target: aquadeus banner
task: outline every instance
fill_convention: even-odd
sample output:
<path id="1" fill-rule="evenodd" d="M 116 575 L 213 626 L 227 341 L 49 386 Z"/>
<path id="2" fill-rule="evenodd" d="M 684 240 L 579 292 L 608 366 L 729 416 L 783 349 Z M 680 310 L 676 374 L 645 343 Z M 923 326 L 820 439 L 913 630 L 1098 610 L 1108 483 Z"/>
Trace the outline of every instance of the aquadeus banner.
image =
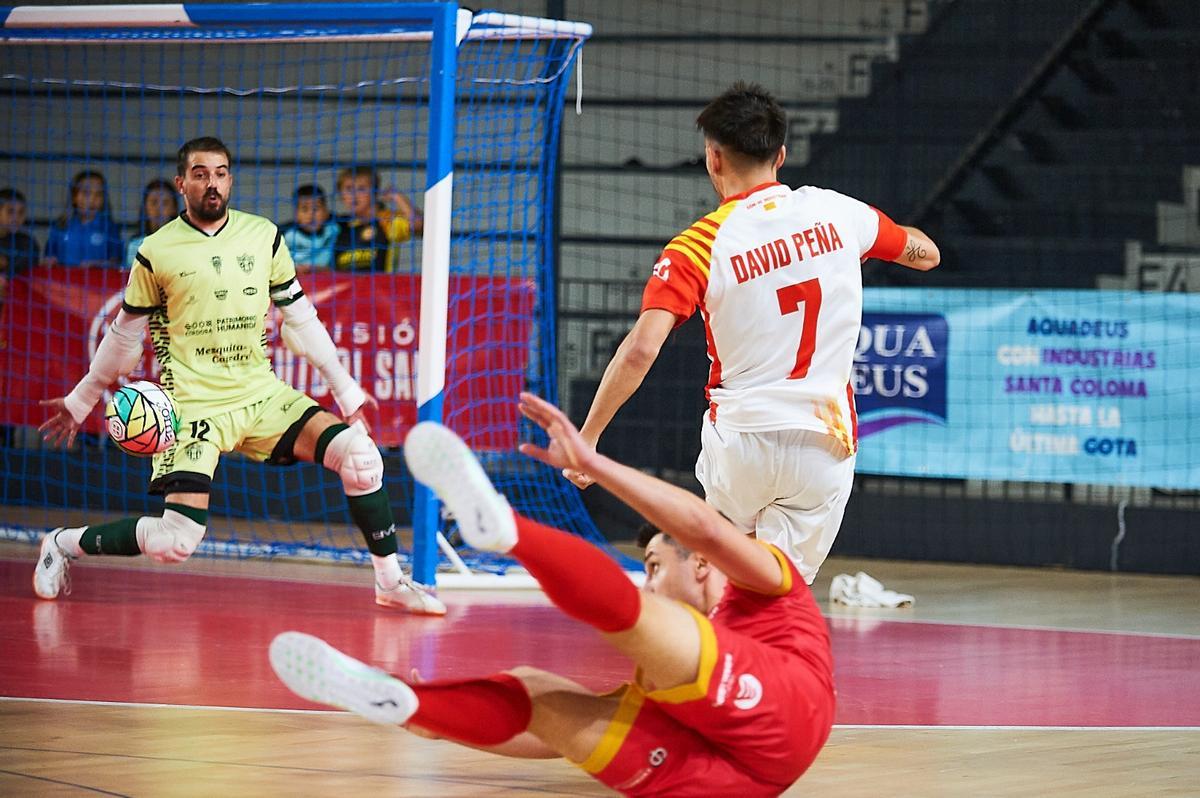
<path id="1" fill-rule="evenodd" d="M 858 410 L 861 445 L 857 468 L 865 473 L 954 478 L 1082 483 L 1185 489 L 1200 488 L 1200 294 L 1179 294 L 1059 290 L 867 289 L 852 377 Z"/>

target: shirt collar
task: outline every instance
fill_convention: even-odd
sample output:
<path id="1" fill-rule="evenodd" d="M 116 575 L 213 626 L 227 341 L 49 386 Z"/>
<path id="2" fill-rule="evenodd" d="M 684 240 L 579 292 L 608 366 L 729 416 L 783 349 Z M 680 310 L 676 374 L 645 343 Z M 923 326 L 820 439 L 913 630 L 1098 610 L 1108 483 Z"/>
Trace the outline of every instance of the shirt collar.
<path id="1" fill-rule="evenodd" d="M 759 191 L 768 188 L 783 185 L 778 181 L 769 181 L 760 184 L 740 193 L 723 198 L 721 202 L 723 204 L 733 201 L 742 200 Z"/>
<path id="2" fill-rule="evenodd" d="M 228 225 L 231 218 L 231 214 L 227 214 L 225 222 L 218 230 L 210 234 L 196 226 L 188 217 L 185 210 L 180 212 L 179 217 L 181 219 L 187 224 L 194 229 L 207 237 L 214 237 L 220 234 Z"/>

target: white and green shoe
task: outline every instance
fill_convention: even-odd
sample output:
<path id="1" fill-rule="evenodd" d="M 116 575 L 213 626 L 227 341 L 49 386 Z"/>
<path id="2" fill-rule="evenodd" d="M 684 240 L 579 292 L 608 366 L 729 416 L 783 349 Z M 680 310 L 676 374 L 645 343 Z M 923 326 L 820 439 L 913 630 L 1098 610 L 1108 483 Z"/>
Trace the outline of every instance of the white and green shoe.
<path id="1" fill-rule="evenodd" d="M 284 684 L 296 694 L 310 701 L 346 709 L 376 723 L 387 725 L 404 724 L 417 710 L 419 699 L 408 685 L 383 671 L 369 666 L 340 652 L 319 638 L 290 630 L 276 636 L 269 647 L 269 657 L 272 668 Z"/>
<path id="2" fill-rule="evenodd" d="M 517 543 L 516 521 L 507 500 L 495 489 L 478 461 L 467 446 L 453 431 L 438 423 L 426 421 L 413 426 L 404 443 L 405 459 L 414 478 L 428 486 L 445 504 L 453 515 L 467 544 L 479 550 L 507 552 Z"/>

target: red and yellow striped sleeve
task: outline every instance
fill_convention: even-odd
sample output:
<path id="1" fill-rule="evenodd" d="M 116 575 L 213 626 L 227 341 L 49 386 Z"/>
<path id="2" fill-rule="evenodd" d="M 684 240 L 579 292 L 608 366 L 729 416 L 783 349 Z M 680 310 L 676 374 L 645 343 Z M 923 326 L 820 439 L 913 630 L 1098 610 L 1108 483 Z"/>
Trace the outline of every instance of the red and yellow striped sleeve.
<path id="1" fill-rule="evenodd" d="M 644 290 L 641 310 L 663 309 L 675 313 L 677 326 L 687 320 L 702 302 L 707 289 L 712 259 L 712 249 L 719 227 L 736 203 L 729 203 L 707 215 L 674 237 L 664 248 L 653 268 L 653 272 Z"/>

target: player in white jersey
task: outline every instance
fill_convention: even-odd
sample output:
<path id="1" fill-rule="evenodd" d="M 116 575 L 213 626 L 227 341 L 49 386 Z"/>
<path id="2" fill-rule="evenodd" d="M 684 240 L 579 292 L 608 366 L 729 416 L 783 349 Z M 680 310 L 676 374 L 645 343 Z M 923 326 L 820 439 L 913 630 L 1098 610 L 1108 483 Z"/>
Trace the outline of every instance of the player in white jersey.
<path id="1" fill-rule="evenodd" d="M 428 615 L 445 615 L 445 605 L 401 571 L 389 497 L 383 485 L 383 461 L 366 425 L 365 410 L 376 405 L 341 364 L 332 340 L 297 281 L 294 263 L 278 228 L 266 218 L 228 208 L 232 179 L 230 152 L 219 139 L 204 137 L 184 143 L 178 154 L 176 186 L 184 198 L 185 212 L 143 240 L 132 263 L 122 308 L 101 343 L 85 376 L 69 395 L 43 401 L 53 414 L 41 427 L 49 442 L 71 441 L 105 389 L 141 361 L 143 332 L 149 327 L 162 374 L 161 381 L 178 401 L 182 425 L 175 446 L 155 456 L 149 493 L 166 497 L 161 517 L 126 518 L 87 526 L 52 530 L 44 539 L 32 582 L 37 596 L 51 600 L 68 589 L 69 561 L 84 555 L 145 555 L 163 563 L 178 563 L 190 557 L 205 535 L 212 478 L 221 455 L 233 451 L 277 466 L 303 461 L 320 463 L 340 476 L 351 516 L 363 535 L 375 570 L 375 603 Z M 292 351 L 308 360 L 325 378 L 346 422 L 275 376 L 266 352 L 265 320 L 272 302 L 283 316 L 282 337 Z"/>
<path id="2" fill-rule="evenodd" d="M 581 432 L 593 446 L 618 410 L 639 387 L 670 332 L 699 309 L 704 319 L 711 367 L 706 393 L 709 405 L 702 428 L 702 449 L 695 469 L 708 501 L 735 523 L 788 553 L 810 585 L 837 534 L 852 484 L 857 442 L 854 396 L 850 382 L 853 354 L 862 318 L 861 262 L 874 257 L 924 271 L 936 267 L 940 257 L 937 247 L 921 230 L 897 225 L 883 213 L 862 202 L 831 190 L 807 186 L 793 190 L 775 180 L 785 157 L 786 118 L 782 109 L 763 88 L 739 82 L 705 107 L 696 122 L 704 134 L 706 167 L 721 205 L 667 243 L 644 290 L 641 315 L 607 367 Z M 568 470 L 563 474 L 581 488 L 592 483 L 588 475 Z"/>

